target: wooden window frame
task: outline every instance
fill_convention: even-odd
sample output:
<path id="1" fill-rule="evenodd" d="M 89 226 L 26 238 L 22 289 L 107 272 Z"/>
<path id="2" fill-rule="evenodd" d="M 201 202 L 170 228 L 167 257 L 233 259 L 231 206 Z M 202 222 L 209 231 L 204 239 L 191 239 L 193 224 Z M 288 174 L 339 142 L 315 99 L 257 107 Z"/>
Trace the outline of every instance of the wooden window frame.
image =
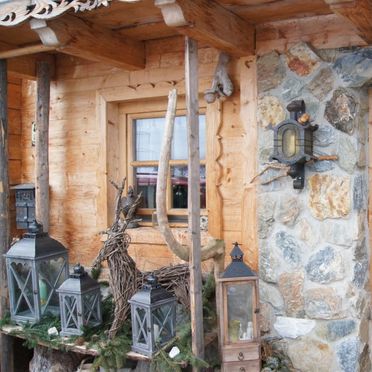
<path id="1" fill-rule="evenodd" d="M 138 119 L 155 118 L 165 118 L 166 112 L 162 110 L 161 111 L 151 108 L 152 105 L 144 101 L 143 110 L 135 112 L 129 112 L 125 114 L 125 139 L 121 136 L 122 145 L 125 144 L 126 152 L 126 167 L 125 172 L 128 180 L 127 185 L 135 185 L 134 172 L 134 168 L 137 167 L 155 166 L 159 164 L 159 161 L 134 161 L 135 153 L 134 121 Z M 168 216 L 183 216 L 187 217 L 188 213 L 188 208 L 170 208 L 171 202 L 171 183 L 170 170 L 169 168 L 167 182 L 167 197 L 166 201 L 167 205 L 167 212 Z M 207 135 L 208 131 L 207 126 L 208 121 L 206 109 L 203 107 L 199 109 L 199 114 L 205 116 L 206 129 L 205 138 L 205 159 L 200 160 L 200 165 L 203 165 L 207 170 Z M 139 208 L 136 213 L 141 216 L 152 216 L 156 209 L 148 208 Z M 188 166 L 188 159 L 182 160 L 169 160 L 169 167 L 176 166 Z M 183 222 L 170 222 L 171 227 L 183 227 L 187 226 L 187 221 Z M 183 107 L 176 110 L 176 116 L 186 116 L 186 111 Z M 153 222 L 142 221 L 139 225 L 146 226 L 152 226 Z M 207 207 L 200 210 L 201 215 L 208 216 Z M 207 186 L 206 189 L 206 205 L 208 205 L 208 199 Z M 206 183 L 208 182 L 206 173 Z"/>

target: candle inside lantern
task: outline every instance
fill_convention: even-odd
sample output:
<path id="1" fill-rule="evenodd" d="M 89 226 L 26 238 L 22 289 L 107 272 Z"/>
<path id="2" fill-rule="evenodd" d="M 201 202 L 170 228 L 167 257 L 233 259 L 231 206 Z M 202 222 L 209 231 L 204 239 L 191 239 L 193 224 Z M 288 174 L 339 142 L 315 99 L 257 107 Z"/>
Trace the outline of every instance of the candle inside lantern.
<path id="1" fill-rule="evenodd" d="M 47 303 L 48 295 L 47 285 L 43 279 L 39 278 L 39 286 L 40 302 L 43 307 L 46 303 Z"/>

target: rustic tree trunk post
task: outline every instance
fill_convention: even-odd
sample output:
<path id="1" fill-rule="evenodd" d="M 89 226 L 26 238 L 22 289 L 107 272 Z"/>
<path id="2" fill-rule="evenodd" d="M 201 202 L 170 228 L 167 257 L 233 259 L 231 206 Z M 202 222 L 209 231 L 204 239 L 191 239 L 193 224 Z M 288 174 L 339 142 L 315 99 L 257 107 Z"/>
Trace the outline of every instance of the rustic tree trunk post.
<path id="1" fill-rule="evenodd" d="M 185 75 L 188 141 L 188 226 L 190 237 L 191 250 L 190 251 L 190 301 L 191 317 L 192 339 L 192 350 L 195 356 L 202 358 L 204 357 L 204 343 L 203 320 L 202 295 L 201 243 L 200 232 L 200 162 L 199 139 L 199 122 L 198 113 L 199 109 L 198 100 L 198 50 L 197 42 L 187 37 L 185 38 Z"/>
<path id="2" fill-rule="evenodd" d="M 8 291 L 7 286 L 7 280 L 5 259 L 3 256 L 9 248 L 11 239 L 10 234 L 9 190 L 8 151 L 8 117 L 7 112 L 8 108 L 7 97 L 7 64 L 6 60 L 0 60 L 0 265 L 1 295 L 0 308 L 0 318 L 4 317 L 8 310 L 8 306 L 7 295 Z M 9 372 L 13 371 L 13 360 L 12 337 L 1 334 L 0 343 L 1 372 Z"/>
<path id="3" fill-rule="evenodd" d="M 50 67 L 48 62 L 42 61 L 37 64 L 37 97 L 36 120 L 36 135 L 35 164 L 36 182 L 35 186 L 36 212 L 36 218 L 38 222 L 42 223 L 44 232 L 49 232 L 49 159 L 48 155 L 49 123 L 50 91 Z"/>

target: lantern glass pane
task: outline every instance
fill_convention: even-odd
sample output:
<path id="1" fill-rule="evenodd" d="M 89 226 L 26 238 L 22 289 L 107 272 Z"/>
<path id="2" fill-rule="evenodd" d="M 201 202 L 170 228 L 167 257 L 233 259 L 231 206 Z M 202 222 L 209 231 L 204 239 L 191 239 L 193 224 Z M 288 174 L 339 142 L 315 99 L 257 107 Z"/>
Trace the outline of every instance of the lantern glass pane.
<path id="1" fill-rule="evenodd" d="M 147 334 L 147 317 L 146 315 L 147 313 L 145 309 L 137 307 L 135 311 L 135 318 L 136 324 L 137 334 L 135 338 L 135 342 L 141 344 L 147 344 L 148 335 Z"/>
<path id="2" fill-rule="evenodd" d="M 56 257 L 49 260 L 45 260 L 38 263 L 37 267 L 38 271 L 38 277 L 39 293 L 41 308 L 41 313 L 51 312 L 53 314 L 59 314 L 59 298 L 56 289 L 60 287 L 63 282 L 66 278 L 66 273 L 65 268 L 66 262 L 64 257 Z"/>
<path id="3" fill-rule="evenodd" d="M 28 316 L 34 316 L 34 301 L 32 281 L 32 267 L 30 263 L 11 262 L 10 269 L 12 284 L 11 284 L 14 289 L 14 298 L 13 309 L 15 315 Z"/>
<path id="4" fill-rule="evenodd" d="M 228 330 L 227 335 L 229 343 L 234 343 L 240 341 L 254 339 L 253 324 L 253 287 L 251 283 L 232 283 L 226 285 L 227 297 L 227 305 L 228 325 L 227 323 Z"/>
<path id="5" fill-rule="evenodd" d="M 84 311 L 83 320 L 84 325 L 96 324 L 100 322 L 100 320 L 98 314 L 98 309 L 99 293 L 90 293 L 85 295 L 84 295 L 82 300 L 83 304 Z"/>
<path id="6" fill-rule="evenodd" d="M 294 156 L 295 154 L 296 156 L 296 130 L 293 128 L 286 128 L 283 132 L 283 140 L 282 145 L 283 155 L 289 158 Z"/>
<path id="7" fill-rule="evenodd" d="M 78 329 L 79 322 L 78 321 L 77 299 L 75 296 L 74 296 L 64 296 L 64 304 L 65 314 L 66 328 Z"/>
<path id="8" fill-rule="evenodd" d="M 155 343 L 159 343 L 161 344 L 169 340 L 173 337 L 173 327 L 172 316 L 173 312 L 172 310 L 173 306 L 170 304 L 168 305 L 164 305 L 153 310 L 152 314 L 153 320 L 153 329 L 154 339 Z"/>

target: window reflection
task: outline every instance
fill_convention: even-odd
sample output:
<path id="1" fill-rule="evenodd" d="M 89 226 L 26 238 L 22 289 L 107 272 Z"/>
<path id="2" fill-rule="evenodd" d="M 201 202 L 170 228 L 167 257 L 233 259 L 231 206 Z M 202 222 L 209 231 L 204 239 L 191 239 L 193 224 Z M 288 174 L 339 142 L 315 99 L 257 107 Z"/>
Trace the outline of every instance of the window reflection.
<path id="1" fill-rule="evenodd" d="M 142 192 L 142 199 L 141 208 L 156 208 L 156 189 L 158 169 L 157 167 L 139 167 L 135 169 L 135 177 L 136 189 L 138 193 Z"/>

